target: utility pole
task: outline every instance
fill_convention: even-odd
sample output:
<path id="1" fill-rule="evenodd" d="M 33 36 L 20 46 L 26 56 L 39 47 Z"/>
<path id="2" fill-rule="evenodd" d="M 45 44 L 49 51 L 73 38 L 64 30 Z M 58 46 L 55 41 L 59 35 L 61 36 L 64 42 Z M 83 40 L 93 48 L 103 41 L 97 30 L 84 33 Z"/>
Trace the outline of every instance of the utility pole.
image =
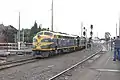
<path id="1" fill-rule="evenodd" d="M 17 34 L 15 32 L 14 37 L 14 42 L 17 43 Z M 15 50 L 17 47 L 17 45 L 15 45 Z"/>
<path id="2" fill-rule="evenodd" d="M 53 31 L 53 0 L 52 1 L 52 5 L 51 8 L 52 6 L 51 13 L 51 31 Z"/>
<path id="3" fill-rule="evenodd" d="M 87 29 L 85 29 L 86 35 L 86 51 L 87 49 Z"/>
<path id="4" fill-rule="evenodd" d="M 82 32 L 83 26 L 83 22 L 81 22 L 81 38 L 82 36 Z"/>
<path id="5" fill-rule="evenodd" d="M 117 37 L 117 22 L 116 24 L 116 39 Z"/>
<path id="6" fill-rule="evenodd" d="M 24 42 L 24 28 L 23 30 L 23 44 Z"/>
<path id="7" fill-rule="evenodd" d="M 8 51 L 8 25 L 7 27 L 7 31 L 6 29 L 7 35 L 7 53 Z"/>
<path id="8" fill-rule="evenodd" d="M 119 39 L 120 37 L 120 15 L 119 17 Z"/>
<path id="9" fill-rule="evenodd" d="M 98 37 L 98 31 L 97 33 L 97 39 Z"/>
<path id="10" fill-rule="evenodd" d="M 19 28 L 18 39 L 18 48 L 20 51 L 20 11 L 19 13 Z"/>
<path id="11" fill-rule="evenodd" d="M 81 22 L 81 36 L 80 41 L 80 45 L 82 45 L 82 40 L 81 42 L 83 30 L 83 22 Z"/>

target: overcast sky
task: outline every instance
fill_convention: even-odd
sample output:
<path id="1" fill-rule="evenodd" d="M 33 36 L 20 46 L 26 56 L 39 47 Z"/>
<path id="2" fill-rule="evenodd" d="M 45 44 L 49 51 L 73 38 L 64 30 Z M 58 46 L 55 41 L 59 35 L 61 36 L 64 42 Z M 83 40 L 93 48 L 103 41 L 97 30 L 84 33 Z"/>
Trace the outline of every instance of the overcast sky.
<path id="1" fill-rule="evenodd" d="M 118 23 L 118 19 L 120 11 L 120 1 L 118 0 L 54 0 L 54 29 L 55 31 L 64 32 L 71 34 L 75 34 L 80 35 L 81 29 L 81 22 L 83 22 L 83 26 L 85 26 L 88 30 L 88 36 L 90 36 L 90 24 L 93 24 L 94 29 L 93 30 L 94 36 L 97 36 L 97 31 L 99 37 L 104 37 L 105 32 L 110 32 L 112 36 L 115 36 L 116 32 L 115 33 L 116 27 L 116 23 Z M 42 24 L 42 28 L 48 28 L 48 26 L 51 30 L 51 4 L 52 0 L 0 0 L 0 23 L 2 23 L 5 25 L 12 25 L 18 29 L 18 20 L 19 10 L 21 13 L 21 28 L 31 28 L 33 25 L 35 21 L 35 19 L 39 26 L 39 24 Z"/>

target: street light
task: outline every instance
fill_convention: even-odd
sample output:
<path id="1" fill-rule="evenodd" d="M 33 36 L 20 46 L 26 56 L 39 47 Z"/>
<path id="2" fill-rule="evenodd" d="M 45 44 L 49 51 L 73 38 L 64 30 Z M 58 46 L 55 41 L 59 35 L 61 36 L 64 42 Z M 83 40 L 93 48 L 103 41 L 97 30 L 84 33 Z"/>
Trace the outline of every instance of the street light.
<path id="1" fill-rule="evenodd" d="M 8 27 L 7 25 L 6 31 L 7 43 L 7 53 L 8 51 Z"/>
<path id="2" fill-rule="evenodd" d="M 85 29 L 86 33 L 86 51 L 87 49 L 87 29 Z"/>
<path id="3" fill-rule="evenodd" d="M 18 48 L 20 51 L 20 11 L 19 13 L 19 27 L 18 38 Z"/>
<path id="4" fill-rule="evenodd" d="M 53 31 L 53 0 L 52 0 L 51 9 L 51 31 Z"/>

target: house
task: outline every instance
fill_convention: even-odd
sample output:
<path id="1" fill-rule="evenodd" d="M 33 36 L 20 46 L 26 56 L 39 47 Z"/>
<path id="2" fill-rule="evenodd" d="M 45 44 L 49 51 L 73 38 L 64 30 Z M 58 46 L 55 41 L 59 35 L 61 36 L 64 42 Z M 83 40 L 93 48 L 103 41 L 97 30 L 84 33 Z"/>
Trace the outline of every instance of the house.
<path id="1" fill-rule="evenodd" d="M 15 38 L 14 34 L 18 34 L 17 33 L 18 30 L 12 26 L 11 25 L 5 26 L 2 24 L 0 24 L 0 43 L 4 43 L 9 42 L 7 43 L 12 43 L 16 40 L 13 38 Z"/>

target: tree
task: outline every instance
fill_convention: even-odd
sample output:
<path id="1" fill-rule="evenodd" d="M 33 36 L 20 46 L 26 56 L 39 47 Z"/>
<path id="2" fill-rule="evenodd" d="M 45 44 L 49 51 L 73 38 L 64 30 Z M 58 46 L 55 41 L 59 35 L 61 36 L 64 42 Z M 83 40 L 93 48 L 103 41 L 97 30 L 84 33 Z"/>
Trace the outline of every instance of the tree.
<path id="1" fill-rule="evenodd" d="M 48 30 L 46 28 L 42 28 L 41 31 Z"/>
<path id="2" fill-rule="evenodd" d="M 105 40 L 108 41 L 110 40 L 110 36 L 111 36 L 109 32 L 105 32 Z"/>
<path id="3" fill-rule="evenodd" d="M 30 33 L 31 29 L 24 29 L 24 42 L 29 42 Z M 22 34 L 21 36 L 23 36 Z M 23 32 L 23 31 L 22 31 Z M 21 37 L 22 38 L 22 37 Z"/>
<path id="4" fill-rule="evenodd" d="M 34 25 L 31 29 L 31 33 L 34 34 L 36 34 L 38 31 L 38 27 L 36 21 L 35 21 Z"/>
<path id="5" fill-rule="evenodd" d="M 42 31 L 41 30 L 41 25 L 39 25 L 38 32 Z"/>
<path id="6" fill-rule="evenodd" d="M 34 25 L 31 29 L 30 31 L 29 42 L 32 42 L 33 37 L 35 36 L 38 31 L 38 27 L 36 21 L 35 21 Z"/>

